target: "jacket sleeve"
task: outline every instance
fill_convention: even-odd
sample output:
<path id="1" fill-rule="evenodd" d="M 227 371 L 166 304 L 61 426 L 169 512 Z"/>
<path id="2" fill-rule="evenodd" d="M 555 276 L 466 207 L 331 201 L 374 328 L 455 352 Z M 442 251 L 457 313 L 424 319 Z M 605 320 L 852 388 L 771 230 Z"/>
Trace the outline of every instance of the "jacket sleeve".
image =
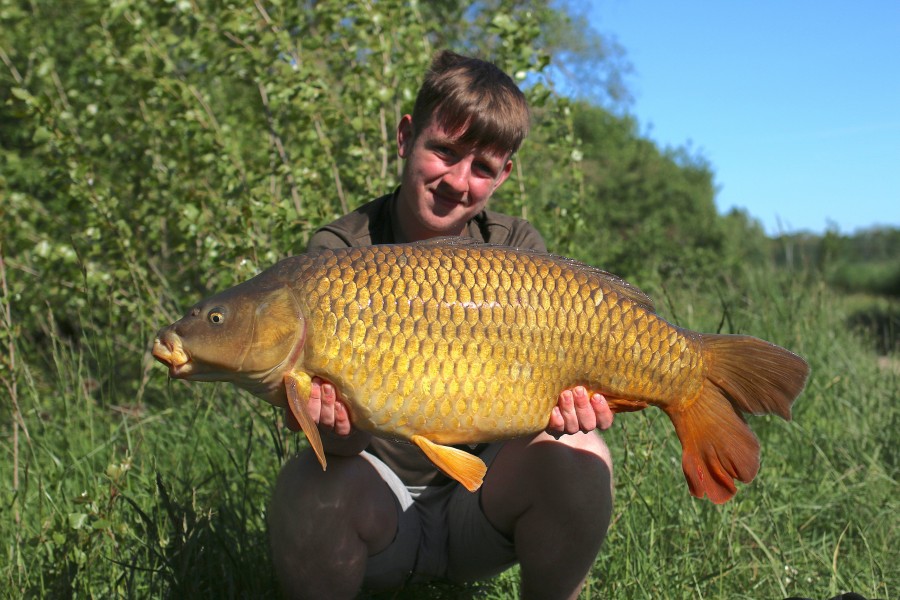
<path id="1" fill-rule="evenodd" d="M 352 245 L 348 240 L 337 232 L 327 228 L 322 228 L 315 232 L 308 242 L 306 250 L 308 252 L 316 250 L 328 249 L 332 250 L 337 249 L 351 247 Z"/>
<path id="2" fill-rule="evenodd" d="M 545 252 L 547 251 L 546 245 L 541 235 L 533 225 L 526 221 L 519 219 L 511 229 L 508 245 L 514 247 L 529 249 Z"/>

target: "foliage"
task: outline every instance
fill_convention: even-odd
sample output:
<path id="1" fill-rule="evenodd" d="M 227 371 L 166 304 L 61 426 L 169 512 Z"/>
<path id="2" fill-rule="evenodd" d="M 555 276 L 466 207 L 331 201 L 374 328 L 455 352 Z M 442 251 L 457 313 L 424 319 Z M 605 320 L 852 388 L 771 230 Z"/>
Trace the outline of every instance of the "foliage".
<path id="1" fill-rule="evenodd" d="M 568 91 L 566 95 L 604 107 L 619 109 L 631 103 L 632 97 L 626 80 L 633 70 L 625 50 L 614 37 L 606 34 L 602 35 L 591 28 L 586 13 L 590 5 L 586 3 L 566 2 L 557 22 L 548 24 L 544 29 L 543 40 L 554 58 L 551 73 L 558 73 L 558 86 Z"/>
<path id="2" fill-rule="evenodd" d="M 686 496 L 669 464 L 671 435 L 653 418 L 633 421 L 612 439 L 621 465 L 617 522 L 589 587 L 607 596 L 632 597 L 641 584 L 654 591 L 670 580 L 726 597 L 746 586 L 780 593 L 771 546 L 792 543 L 767 530 L 767 519 L 784 518 L 798 530 L 795 550 L 828 590 L 846 585 L 885 596 L 898 589 L 883 567 L 895 563 L 896 534 L 869 527 L 878 516 L 896 510 L 897 465 L 889 459 L 896 429 L 896 370 L 876 374 L 857 338 L 845 338 L 827 293 L 804 299 L 792 285 L 820 284 L 823 271 L 809 261 L 796 282 L 744 269 L 749 262 L 766 263 L 769 247 L 757 223 L 744 213 L 716 216 L 711 166 L 685 149 L 661 150 L 641 136 L 633 119 L 552 92 L 559 56 L 584 56 L 604 40 L 588 36 L 584 23 L 545 0 L 296 2 L 240 3 L 0 0 L 0 375 L 3 414 L 0 500 L 11 516 L 0 523 L 7 561 L 0 566 L 7 596 L 273 596 L 274 590 L 265 541 L 265 503 L 280 465 L 302 442 L 281 428 L 278 414 L 228 387 L 168 385 L 146 352 L 154 331 L 203 295 L 246 278 L 279 258 L 302 250 L 313 228 L 397 185 L 399 165 L 392 155 L 395 124 L 408 109 L 433 50 L 446 46 L 492 59 L 522 82 L 534 111 L 533 130 L 494 206 L 534 221 L 552 249 L 606 267 L 678 300 L 662 307 L 683 325 L 754 332 L 811 354 L 814 364 L 813 398 L 831 411 L 805 410 L 810 423 L 800 430 L 772 425 L 773 483 L 737 509 L 699 508 L 687 498 L 654 512 L 653 527 L 639 525 L 650 499 Z M 806 450 L 800 462 L 789 460 L 791 449 L 809 441 L 829 465 L 823 477 L 835 499 L 826 498 L 800 474 L 815 458 Z M 600 103 L 614 103 L 624 68 L 619 51 L 608 45 Z M 682 567 L 670 533 L 686 531 L 704 572 Z M 517 589 L 515 571 L 472 593 L 505 598 Z M 785 480 L 812 496 L 816 503 L 792 505 L 777 482 Z M 717 564 L 704 535 L 728 545 L 728 566 Z M 844 535 L 815 516 L 817 506 L 848 525 Z M 828 562 L 846 540 L 857 552 L 844 564 Z M 857 421 L 846 444 L 840 414 L 851 409 Z M 850 498 L 863 490 L 872 500 L 851 512 Z M 655 552 L 672 567 L 654 580 Z M 894 237 L 887 233 L 882 258 L 896 257 Z M 645 563 L 631 548 L 651 549 Z"/>
<path id="3" fill-rule="evenodd" d="M 575 131 L 582 144 L 583 168 L 585 175 L 586 199 L 582 208 L 584 220 L 591 225 L 580 232 L 578 245 L 587 259 L 625 277 L 647 283 L 676 274 L 682 277 L 705 276 L 721 271 L 726 264 L 724 230 L 714 206 L 713 171 L 702 158 L 691 154 L 687 149 L 661 150 L 638 134 L 636 121 L 629 117 L 619 117 L 604 109 L 579 102 L 575 107 Z"/>
<path id="4" fill-rule="evenodd" d="M 157 298 L 168 317 L 200 295 L 241 280 L 283 256 L 301 251 L 312 229 L 395 186 L 399 167 L 391 156 L 396 121 L 407 111 L 437 40 L 465 51 L 477 39 L 485 46 L 479 51 L 522 79 L 546 67 L 550 57 L 532 45 L 549 10 L 543 2 L 511 19 L 516 2 L 489 2 L 462 8 L 472 21 L 448 39 L 438 6 L 394 1 L 349 3 L 332 1 L 235 5 L 213 9 L 193 3 L 111 3 L 89 1 L 70 7 L 51 2 L 20 3 L 4 0 L 0 12 L 3 28 L 2 140 L 4 223 L 17 223 L 4 234 L 5 254 L 15 276 L 10 281 L 25 322 L 39 323 L 46 304 L 66 328 L 86 322 L 96 331 L 129 329 L 144 338 L 158 320 Z M 562 143 L 552 143 L 553 135 L 540 136 L 538 158 L 519 170 L 506 198 L 527 213 L 526 190 L 543 176 L 531 167 L 539 163 L 564 174 L 562 183 L 544 201 L 571 197 L 570 133 Z M 536 125 L 536 131 L 566 127 L 564 108 L 538 84 L 527 90 L 534 107 L 547 117 Z"/>
<path id="5" fill-rule="evenodd" d="M 843 236 L 837 229 L 830 229 L 823 237 L 802 232 L 778 236 L 772 243 L 772 255 L 776 262 L 781 265 L 812 267 L 823 273 L 833 286 L 848 292 L 866 292 L 897 297 L 900 293 L 900 228 L 878 227 Z"/>
<path id="6" fill-rule="evenodd" d="M 692 329 L 755 333 L 796 350 L 810 360 L 813 374 L 807 390 L 795 405 L 793 424 L 767 417 L 750 420 L 763 445 L 763 466 L 758 478 L 722 507 L 690 498 L 680 472 L 678 445 L 668 420 L 657 410 L 619 416 L 606 437 L 615 458 L 617 495 L 613 524 L 582 597 L 750 598 L 829 597 L 850 589 L 871 598 L 896 597 L 899 538 L 896 528 L 884 527 L 900 509 L 896 447 L 900 413 L 896 404 L 900 374 L 896 361 L 882 364 L 843 325 L 849 306 L 820 282 L 814 286 L 785 272 L 761 270 L 746 273 L 747 288 L 728 287 L 720 299 L 687 287 L 671 287 L 661 309 Z M 298 436 L 287 434 L 274 410 L 226 385 L 175 383 L 159 392 L 158 406 L 124 404 L 129 398 L 94 385 L 84 368 L 88 354 L 103 355 L 92 338 L 78 348 L 54 336 L 51 346 L 54 369 L 43 382 L 24 376 L 17 395 L 27 433 L 21 441 L 22 480 L 15 494 L 3 493 L 11 516 L 0 524 L 8 561 L 0 567 L 8 597 L 109 596 L 274 597 L 276 593 L 266 544 L 265 507 L 281 461 L 297 449 Z M 514 569 L 495 581 L 462 587 L 443 584 L 409 590 L 399 598 L 514 598 L 519 586 Z M 0 462 L 0 479 L 9 483 L 13 461 Z"/>

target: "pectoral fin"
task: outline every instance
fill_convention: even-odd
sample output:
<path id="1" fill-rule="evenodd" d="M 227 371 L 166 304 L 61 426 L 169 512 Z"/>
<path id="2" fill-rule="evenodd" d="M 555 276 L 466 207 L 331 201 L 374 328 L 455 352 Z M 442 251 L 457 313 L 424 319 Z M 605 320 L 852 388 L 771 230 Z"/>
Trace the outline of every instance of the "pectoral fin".
<path id="1" fill-rule="evenodd" d="M 305 434 L 323 469 L 326 469 L 326 460 L 323 446 L 317 425 L 310 416 L 307 410 L 311 385 L 311 378 L 305 373 L 292 373 L 284 376 L 284 381 L 288 404 L 291 412 Z"/>
<path id="2" fill-rule="evenodd" d="M 437 444 L 422 436 L 413 435 L 410 440 L 416 444 L 437 467 L 450 477 L 462 484 L 467 489 L 472 492 L 476 491 L 482 484 L 487 468 L 484 462 L 477 456 L 456 448 Z"/>

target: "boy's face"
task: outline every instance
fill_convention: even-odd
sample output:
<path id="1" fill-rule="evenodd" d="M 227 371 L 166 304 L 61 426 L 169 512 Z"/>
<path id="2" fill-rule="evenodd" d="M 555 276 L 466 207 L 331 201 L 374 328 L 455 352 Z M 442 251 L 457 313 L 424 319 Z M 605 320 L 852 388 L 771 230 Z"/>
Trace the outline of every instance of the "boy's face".
<path id="1" fill-rule="evenodd" d="M 406 235 L 416 239 L 424 239 L 441 235 L 460 235 L 469 220 L 483 210 L 493 192 L 506 180 L 511 171 L 512 163 L 507 156 L 496 156 L 482 148 L 461 144 L 452 137 L 439 125 L 432 123 L 420 132 L 414 132 L 411 117 L 406 114 L 398 127 L 399 155 L 406 160 L 403 171 L 400 203 L 401 215 Z"/>

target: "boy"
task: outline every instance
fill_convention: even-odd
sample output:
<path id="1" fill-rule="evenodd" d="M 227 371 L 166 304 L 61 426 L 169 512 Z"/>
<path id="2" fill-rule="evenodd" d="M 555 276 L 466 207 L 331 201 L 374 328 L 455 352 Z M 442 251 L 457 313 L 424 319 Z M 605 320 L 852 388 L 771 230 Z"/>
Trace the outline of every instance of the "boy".
<path id="1" fill-rule="evenodd" d="M 309 450 L 287 463 L 279 476 L 269 515 L 273 561 L 287 595 L 314 598 L 353 598 L 361 588 L 388 589 L 436 578 L 465 582 L 492 576 L 519 562 L 523 598 L 577 598 L 604 538 L 612 510 L 611 460 L 606 445 L 592 430 L 609 428 L 613 417 L 602 395 L 589 397 L 583 388 L 562 391 L 546 431 L 532 437 L 481 445 L 473 449 L 489 466 L 482 489 L 472 494 L 439 472 L 414 446 L 387 441 L 353 429 L 337 390 L 326 382 L 315 381 L 308 408 L 320 427 L 330 466 L 325 473 Z M 490 197 L 512 172 L 512 157 L 528 133 L 529 113 L 523 94 L 506 74 L 490 63 L 444 51 L 436 56 L 418 95 L 412 115 L 404 115 L 397 128 L 398 155 L 405 160 L 400 187 L 315 232 L 308 250 L 418 241 L 438 236 L 467 236 L 496 244 L 546 250 L 539 233 L 528 222 L 484 209 Z M 298 428 L 288 413 L 288 425 Z"/>

